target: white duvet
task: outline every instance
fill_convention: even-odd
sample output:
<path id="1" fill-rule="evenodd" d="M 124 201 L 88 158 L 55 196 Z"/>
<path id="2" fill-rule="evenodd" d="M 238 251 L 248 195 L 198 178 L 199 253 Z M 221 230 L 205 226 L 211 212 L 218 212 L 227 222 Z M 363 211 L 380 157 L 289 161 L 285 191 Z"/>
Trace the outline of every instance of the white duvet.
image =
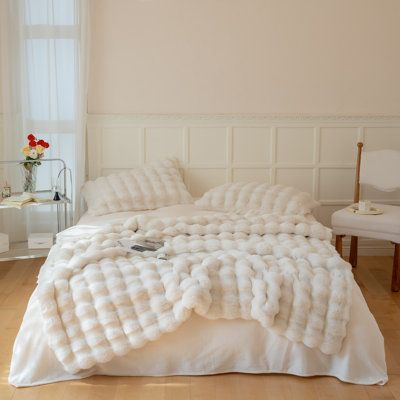
<path id="1" fill-rule="evenodd" d="M 130 346 L 129 336 L 125 335 L 123 346 L 117 347 L 122 342 L 110 340 L 114 337 L 121 338 L 120 331 L 114 329 L 107 332 L 103 329 L 102 334 L 107 336 L 110 345 L 108 349 L 109 358 L 96 360 L 96 353 L 89 353 L 82 343 L 87 345 L 88 336 L 77 344 L 70 340 L 75 334 L 68 333 L 68 343 L 60 354 L 55 353 L 49 348 L 48 341 L 55 351 L 65 340 L 60 342 L 60 331 L 65 335 L 68 329 L 54 329 L 55 337 L 51 338 L 51 328 L 49 333 L 49 322 L 56 317 L 62 322 L 63 311 L 53 312 L 47 317 L 45 312 L 41 315 L 38 305 L 44 306 L 46 295 L 49 300 L 49 282 L 53 283 L 53 293 L 56 280 L 49 278 L 57 275 L 62 269 L 55 267 L 64 258 L 63 268 L 70 264 L 70 271 L 81 271 L 82 267 L 94 262 L 102 244 L 112 237 L 104 238 L 94 246 L 89 243 L 82 250 L 82 236 L 99 228 L 81 225 L 63 234 L 64 249 L 69 242 L 70 257 L 62 256 L 59 248 L 52 249 L 52 256 L 42 272 L 40 281 L 45 282 L 47 286 L 42 287 L 40 301 L 35 291 L 32 298 L 15 344 L 14 353 L 10 376 L 10 382 L 18 386 L 28 385 L 91 375 L 97 373 L 124 375 L 206 374 L 233 371 L 242 372 L 282 372 L 303 375 L 333 375 L 343 380 L 358 383 L 383 383 L 387 380 L 382 337 L 373 318 L 369 312 L 357 286 L 345 273 L 336 277 L 343 294 L 336 298 L 343 303 L 343 307 L 333 307 L 335 313 L 329 312 L 329 301 L 327 307 L 317 308 L 323 298 L 313 303 L 313 296 L 306 297 L 300 305 L 314 311 L 313 304 L 316 306 L 316 315 L 323 315 L 323 326 L 317 318 L 311 318 L 312 323 L 309 327 L 307 318 L 300 319 L 301 311 L 292 305 L 296 302 L 289 301 L 290 311 L 296 317 L 291 321 L 289 317 L 279 318 L 279 312 L 284 309 L 277 300 L 286 298 L 275 291 L 283 286 L 276 276 L 279 269 L 279 260 L 287 260 L 289 255 L 285 253 L 285 245 L 265 247 L 253 240 L 253 248 L 240 249 L 246 256 L 239 261 L 247 260 L 247 265 L 240 267 L 245 271 L 249 269 L 248 255 L 271 262 L 271 272 L 276 272 L 272 281 L 259 276 L 252 277 L 254 286 L 265 284 L 263 289 L 258 294 L 254 287 L 242 293 L 246 300 L 246 294 L 250 296 L 246 301 L 231 293 L 228 302 L 232 307 L 224 307 L 217 310 L 212 307 L 213 299 L 204 300 L 204 296 L 217 293 L 208 289 L 195 296 L 189 296 L 192 308 L 182 304 L 182 296 L 176 296 L 173 290 L 169 295 L 169 305 L 179 304 L 178 309 L 192 310 L 198 308 L 197 313 L 207 318 L 209 311 L 212 318 L 234 318 L 229 321 L 221 319 L 215 321 L 205 320 L 201 316 L 192 315 L 189 320 L 190 312 L 172 313 L 174 326 L 173 332 L 160 335 L 163 331 L 158 329 L 155 343 L 145 343 L 153 338 L 146 338 L 140 346 Z M 298 260 L 307 259 L 309 264 L 318 263 L 323 271 L 320 279 L 324 278 L 330 288 L 328 298 L 338 293 L 332 280 L 332 271 L 346 271 L 325 242 L 326 237 L 304 239 L 314 241 L 313 246 L 319 250 L 302 253 L 291 266 L 298 264 Z M 173 242 L 186 232 L 176 232 L 173 236 L 169 230 L 167 243 L 170 247 L 166 249 L 171 259 L 180 259 L 179 254 L 187 253 L 191 243 L 196 240 L 196 245 L 192 246 L 193 254 L 207 254 L 205 247 L 207 240 L 215 239 L 210 236 L 202 242 L 198 232 L 193 232 L 192 240 Z M 125 228 L 130 224 L 142 224 L 143 232 L 153 236 L 168 228 L 177 227 L 172 217 L 161 229 L 158 220 L 151 219 L 131 220 Z M 194 206 L 175 206 L 147 213 L 160 216 L 191 215 L 200 213 Z M 326 234 L 309 217 L 307 223 L 300 221 L 289 226 L 284 226 L 286 231 L 295 230 L 297 225 L 302 223 L 304 228 L 313 226 L 313 233 L 308 232 L 307 236 L 316 236 Z M 205 228 L 211 224 L 205 217 L 203 224 L 198 220 L 180 218 L 180 222 L 193 221 L 185 229 L 192 229 L 195 224 L 197 230 Z M 224 244 L 224 253 L 229 253 L 230 239 L 226 237 L 218 241 L 213 241 L 213 247 Z M 44 321 L 48 338 L 44 337 L 40 328 L 36 334 L 31 328 L 40 326 Z M 304 265 L 301 271 L 304 276 L 304 282 L 310 282 L 309 270 Z M 204 264 L 201 273 L 198 277 L 209 278 L 209 271 L 204 274 Z M 290 232 L 280 234 L 287 243 Z M 79 306 L 76 295 L 70 294 L 74 299 L 74 307 Z M 267 316 L 278 316 L 278 330 L 274 323 L 275 319 Z M 193 265 L 200 265 L 204 258 L 188 264 Z M 238 265 L 238 255 L 231 252 L 230 257 L 236 255 L 234 265 Z M 35 344 L 35 354 L 28 350 L 31 344 Z M 339 323 L 330 328 L 330 318 Z M 347 337 L 342 341 L 346 331 L 346 323 L 350 315 L 350 321 L 347 325 Z M 301 287 L 299 293 L 307 293 L 307 287 Z M 260 307 L 261 303 L 271 306 L 267 310 Z M 286 243 L 286 249 L 294 249 L 293 244 Z M 241 246 L 249 245 L 248 236 Z M 322 354 L 321 349 L 328 353 L 338 353 L 333 355 Z M 210 258 L 208 253 L 207 259 L 209 263 L 216 260 Z M 185 343 L 189 345 L 182 354 L 182 350 Z M 92 256 L 82 261 L 84 254 Z M 243 233 L 247 228 L 242 226 L 239 231 Z M 291 277 L 290 267 L 285 274 Z M 133 344 L 138 336 L 131 336 Z M 267 294 L 266 287 L 274 289 Z M 223 226 L 224 222 L 220 221 L 216 226 Z M 120 259 L 125 256 L 120 254 L 115 256 Z M 276 254 L 277 246 L 282 254 Z M 249 277 L 247 271 L 245 275 L 247 283 Z M 100 223 L 106 218 L 101 218 L 96 221 Z M 59 293 L 68 293 L 60 288 Z M 119 328 L 124 327 L 124 318 Z M 28 360 L 23 357 L 24 353 L 28 355 Z M 82 251 L 75 251 L 80 245 Z M 223 249 L 209 249 L 217 252 Z M 58 306 L 65 303 L 65 297 Z M 79 349 L 84 349 L 83 354 L 79 353 Z M 204 231 L 203 235 L 213 235 Z M 130 260 L 131 265 L 138 261 Z M 134 349 L 130 352 L 131 347 L 142 347 Z M 104 249 L 113 247 L 108 244 Z M 211 215 L 204 211 L 202 215 Z M 237 241 L 232 247 L 238 247 Z M 315 254 L 311 258 L 306 256 L 311 254 Z M 57 300 L 57 296 L 53 296 L 52 300 Z M 202 288 L 198 283 L 196 289 Z M 201 346 L 205 343 L 209 344 L 205 347 Z M 173 301 L 174 295 L 178 301 Z M 265 301 L 260 301 L 260 295 Z M 345 309 L 351 307 L 351 312 Z M 121 228 L 117 234 L 121 235 Z M 324 244 L 317 245 L 317 241 Z M 71 372 L 64 372 L 65 368 Z M 143 328 L 140 333 L 143 337 Z M 90 253 L 88 249 L 95 250 Z M 254 225 L 254 219 L 250 225 Z"/>

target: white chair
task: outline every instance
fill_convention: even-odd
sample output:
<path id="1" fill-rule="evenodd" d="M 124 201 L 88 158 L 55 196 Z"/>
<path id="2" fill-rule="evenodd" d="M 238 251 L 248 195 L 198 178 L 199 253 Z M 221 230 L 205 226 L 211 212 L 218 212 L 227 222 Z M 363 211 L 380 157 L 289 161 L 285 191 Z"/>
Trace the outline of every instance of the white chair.
<path id="1" fill-rule="evenodd" d="M 373 206 L 381 209 L 385 212 L 380 215 L 359 215 L 344 209 L 335 212 L 332 216 L 332 222 L 333 232 L 336 236 L 336 249 L 342 257 L 342 238 L 347 235 L 351 236 L 350 254 L 349 261 L 352 266 L 356 268 L 357 262 L 357 257 L 358 237 L 386 240 L 390 241 L 395 245 L 391 289 L 396 292 L 400 290 L 400 207 L 396 206 L 380 204 L 375 204 Z M 363 143 L 357 143 L 358 149 L 354 198 L 354 202 L 358 203 L 360 199 L 360 184 L 369 185 L 381 191 L 393 191 L 400 187 L 400 151 L 389 150 L 369 151 L 363 151 Z"/>

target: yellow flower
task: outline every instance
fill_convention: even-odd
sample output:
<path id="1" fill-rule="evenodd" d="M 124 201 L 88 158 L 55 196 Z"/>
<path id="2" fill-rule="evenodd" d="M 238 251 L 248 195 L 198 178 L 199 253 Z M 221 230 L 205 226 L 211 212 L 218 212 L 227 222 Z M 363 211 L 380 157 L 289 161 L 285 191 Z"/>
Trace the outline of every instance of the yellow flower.
<path id="1" fill-rule="evenodd" d="M 45 148 L 43 146 L 39 145 L 37 145 L 36 148 L 36 150 L 38 154 L 42 154 L 44 152 Z"/>
<path id="2" fill-rule="evenodd" d="M 30 148 L 29 146 L 25 146 L 22 150 L 22 151 L 24 155 L 25 156 L 29 156 L 30 152 Z"/>

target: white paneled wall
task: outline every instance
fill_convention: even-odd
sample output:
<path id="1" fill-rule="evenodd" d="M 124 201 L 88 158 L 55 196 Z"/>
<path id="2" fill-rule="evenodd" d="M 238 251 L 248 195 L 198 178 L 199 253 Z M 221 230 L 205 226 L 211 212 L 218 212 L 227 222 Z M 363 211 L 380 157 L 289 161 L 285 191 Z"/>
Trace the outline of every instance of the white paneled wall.
<path id="1" fill-rule="evenodd" d="M 366 149 L 393 148 L 400 150 L 400 117 L 291 117 L 253 116 L 240 117 L 214 116 L 89 115 L 88 140 L 89 178 L 138 165 L 168 156 L 176 156 L 181 160 L 184 179 L 193 196 L 198 197 L 213 186 L 232 181 L 265 181 L 295 186 L 311 193 L 322 204 L 315 214 L 324 224 L 329 225 L 331 212 L 352 202 L 354 183 L 356 152 L 356 144 L 358 140 L 364 141 Z M 367 188 L 363 193 L 363 197 L 375 201 L 400 204 L 400 192 L 382 193 Z M 385 254 L 391 246 L 382 242 L 366 241 L 361 243 L 365 253 Z"/>
<path id="2" fill-rule="evenodd" d="M 2 159 L 3 155 L 3 133 L 2 135 L 3 129 L 3 117 L 1 113 L 0 116 L 0 159 Z M 4 183 L 4 171 L 1 165 L 0 166 L 0 200 L 1 198 L 1 193 Z M 0 211 L 0 233 L 3 227 L 3 215 Z"/>
<path id="3" fill-rule="evenodd" d="M 3 133 L 3 116 L 0 112 L 0 159 L 2 159 L 4 155 L 4 150 L 3 152 L 4 147 L 3 136 L 2 131 Z M 0 193 L 5 182 L 4 181 L 4 169 L 2 165 L 0 165 Z M 1 212 L 0 214 L 0 223 L 1 221 Z M 1 195 L 0 198 L 1 200 Z"/>

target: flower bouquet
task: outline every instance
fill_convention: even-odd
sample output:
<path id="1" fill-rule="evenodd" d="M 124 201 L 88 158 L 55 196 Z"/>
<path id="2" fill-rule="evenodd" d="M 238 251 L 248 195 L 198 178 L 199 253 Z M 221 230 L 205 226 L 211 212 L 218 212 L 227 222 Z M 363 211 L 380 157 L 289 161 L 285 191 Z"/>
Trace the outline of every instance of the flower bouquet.
<path id="1" fill-rule="evenodd" d="M 35 192 L 36 186 L 36 181 L 37 167 L 41 164 L 40 159 L 44 157 L 44 153 L 45 149 L 49 148 L 49 143 L 43 140 L 37 140 L 33 134 L 27 135 L 28 145 L 21 150 L 25 157 L 25 160 L 30 162 L 22 162 L 23 171 L 24 177 L 24 183 L 23 188 L 24 192 L 32 193 Z"/>

